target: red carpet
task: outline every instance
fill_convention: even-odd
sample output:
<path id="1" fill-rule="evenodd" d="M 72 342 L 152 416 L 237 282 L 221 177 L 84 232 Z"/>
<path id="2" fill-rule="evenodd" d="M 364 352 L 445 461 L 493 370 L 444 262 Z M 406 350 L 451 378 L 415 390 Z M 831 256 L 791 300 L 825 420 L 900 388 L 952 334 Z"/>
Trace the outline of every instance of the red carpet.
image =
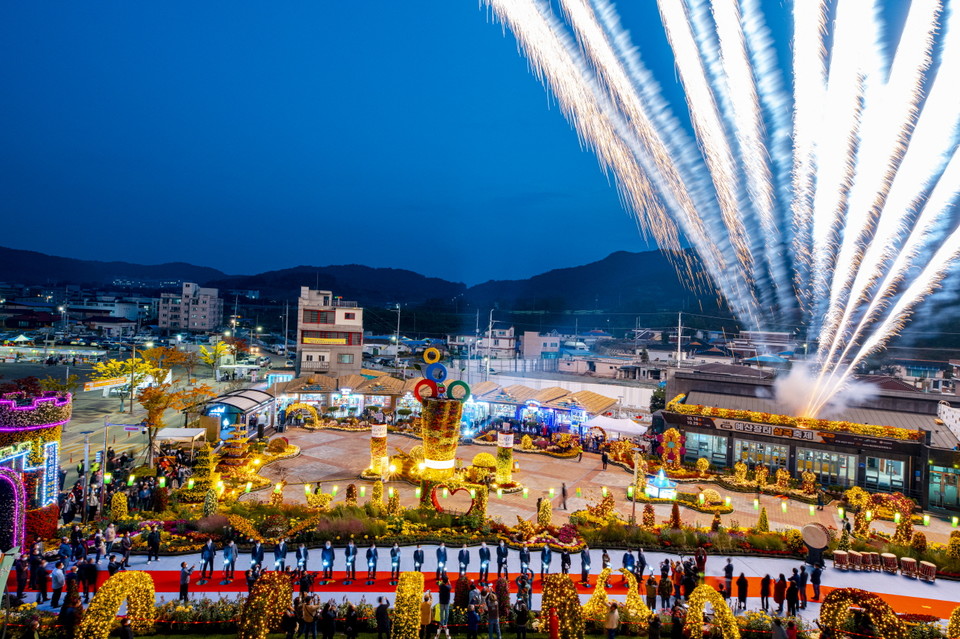
<path id="1" fill-rule="evenodd" d="M 958 604 L 949 597 L 944 601 L 943 583 L 933 585 L 916 582 L 916 591 L 928 590 L 927 597 L 883 594 L 877 593 L 899 613 L 912 613 L 934 615 L 947 619 Z M 394 586 L 390 585 L 389 572 L 379 572 L 377 581 L 368 586 L 364 573 L 358 572 L 358 579 L 349 584 L 343 584 L 345 572 L 335 570 L 333 583 L 321 586 L 319 576 L 313 587 L 313 592 L 353 593 L 376 593 L 393 592 Z M 223 593 L 246 592 L 246 583 L 242 572 L 238 570 L 232 583 L 222 585 L 223 575 L 222 571 L 215 571 L 213 579 L 202 585 L 199 584 L 199 572 L 195 571 L 190 586 L 190 593 Z M 179 591 L 179 571 L 159 570 L 151 572 L 157 593 L 175 593 Z M 627 590 L 618 573 L 614 573 L 608 593 L 614 595 L 625 595 Z M 760 577 L 749 577 L 748 597 L 759 598 Z M 585 587 L 576 582 L 578 593 L 590 595 L 593 591 L 593 586 L 596 582 L 596 575 L 591 575 L 591 587 Z M 437 586 L 432 573 L 426 573 L 426 587 L 435 591 Z M 537 575 L 533 588 L 535 593 L 541 593 L 541 581 Z M 716 577 L 707 577 L 707 582 L 715 587 L 722 581 Z M 821 592 L 822 598 L 835 588 L 823 586 Z M 106 571 L 100 571 L 99 584 L 108 578 Z M 16 589 L 15 578 L 8 581 L 8 588 Z M 514 580 L 517 575 L 513 573 L 511 581 L 511 592 L 515 592 Z M 957 583 L 948 582 L 946 588 L 957 588 Z M 477 579 L 478 573 L 468 573 L 468 578 Z M 579 581 L 579 573 L 570 577 Z M 455 583 L 457 575 L 452 573 L 451 578 Z M 299 585 L 295 583 L 295 591 L 299 591 Z M 807 591 L 812 595 L 812 588 Z"/>

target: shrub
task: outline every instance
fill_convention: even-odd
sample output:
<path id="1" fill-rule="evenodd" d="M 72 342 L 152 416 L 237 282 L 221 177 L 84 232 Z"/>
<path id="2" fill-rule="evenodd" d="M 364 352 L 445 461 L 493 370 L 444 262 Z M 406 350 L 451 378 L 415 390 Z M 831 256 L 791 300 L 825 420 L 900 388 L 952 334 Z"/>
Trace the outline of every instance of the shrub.
<path id="1" fill-rule="evenodd" d="M 371 496 L 370 503 L 377 508 L 383 507 L 384 487 L 382 480 L 378 480 L 374 482 L 371 492 Z"/>
<path id="2" fill-rule="evenodd" d="M 719 532 L 721 528 L 721 518 L 719 513 L 715 513 L 711 525 L 711 532 Z"/>
<path id="3" fill-rule="evenodd" d="M 652 504 L 647 503 L 644 507 L 642 517 L 642 525 L 646 528 L 650 529 L 654 528 L 656 524 L 655 517 L 655 512 Z"/>
<path id="4" fill-rule="evenodd" d="M 848 551 L 850 550 L 851 543 L 850 536 L 847 530 L 844 528 L 841 534 L 839 541 L 837 545 L 837 550 Z"/>
<path id="5" fill-rule="evenodd" d="M 128 508 L 128 503 L 126 494 L 122 491 L 119 490 L 114 493 L 111 499 L 110 512 L 111 517 L 115 522 L 127 517 L 129 513 Z"/>
<path id="6" fill-rule="evenodd" d="M 767 512 L 765 507 L 762 507 L 759 518 L 754 530 L 759 533 L 764 533 L 769 532 L 769 524 Z"/>
<path id="7" fill-rule="evenodd" d="M 474 457 L 472 461 L 472 466 L 480 468 L 491 469 L 496 468 L 496 459 L 491 453 L 481 452 Z"/>
<path id="8" fill-rule="evenodd" d="M 202 511 L 204 516 L 205 517 L 211 516 L 217 512 L 218 502 L 216 491 L 211 488 L 206 491 L 204 498 Z"/>
<path id="9" fill-rule="evenodd" d="M 349 484 L 346 489 L 345 494 L 345 501 L 346 505 L 351 506 L 357 506 L 358 491 L 355 484 Z"/>
<path id="10" fill-rule="evenodd" d="M 926 551 L 927 547 L 927 540 L 925 534 L 919 530 L 913 533 L 911 541 L 911 548 L 918 553 L 922 553 Z"/>
<path id="11" fill-rule="evenodd" d="M 282 453 L 287 449 L 288 445 L 288 440 L 284 437 L 277 437 L 269 441 L 267 448 L 267 452 L 274 454 L 278 454 Z"/>
<path id="12" fill-rule="evenodd" d="M 670 518 L 668 523 L 670 528 L 675 529 L 681 529 L 681 522 L 679 506 L 677 502 L 674 502 L 672 507 L 671 514 Z"/>
<path id="13" fill-rule="evenodd" d="M 540 499 L 537 516 L 537 521 L 538 525 L 545 528 L 552 525 L 552 505 L 550 500 L 546 498 Z"/>

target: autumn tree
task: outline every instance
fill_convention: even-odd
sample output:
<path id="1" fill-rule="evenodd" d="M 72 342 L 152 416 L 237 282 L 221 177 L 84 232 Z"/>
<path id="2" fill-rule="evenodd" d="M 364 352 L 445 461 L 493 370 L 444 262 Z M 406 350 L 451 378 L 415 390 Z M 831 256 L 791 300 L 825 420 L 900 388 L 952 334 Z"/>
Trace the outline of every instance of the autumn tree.
<path id="1" fill-rule="evenodd" d="M 183 360 L 181 365 L 187 373 L 188 379 L 193 379 L 195 369 L 202 363 L 202 359 L 198 353 L 191 351 L 183 353 Z"/>
<path id="2" fill-rule="evenodd" d="M 142 358 L 150 365 L 158 370 L 163 371 L 161 375 L 156 376 L 158 380 L 164 380 L 168 371 L 172 371 L 174 367 L 183 365 L 185 353 L 174 348 L 166 347 L 156 347 L 141 351 Z"/>
<path id="3" fill-rule="evenodd" d="M 33 376 L 26 377 L 0 383 L 0 394 L 18 392 L 22 392 L 29 396 L 33 396 L 40 395 L 44 389 L 38 378 Z"/>
<path id="4" fill-rule="evenodd" d="M 241 338 L 231 336 L 224 339 L 224 341 L 227 345 L 230 351 L 235 357 L 239 357 L 239 355 L 250 352 L 250 347 L 248 341 Z"/>
<path id="5" fill-rule="evenodd" d="M 216 378 L 220 360 L 230 350 L 226 342 L 218 342 L 209 349 L 205 345 L 200 345 L 200 353 L 199 357 L 202 362 L 211 368 L 215 379 Z"/>
<path id="6" fill-rule="evenodd" d="M 132 395 L 136 388 L 149 376 L 156 378 L 158 371 L 142 358 L 130 358 L 123 360 L 112 359 L 92 364 L 94 371 L 92 377 L 93 381 L 103 381 L 115 378 L 122 378 L 128 381 L 121 388 L 121 410 L 123 405 L 123 401 L 126 396 L 131 396 L 130 411 L 132 413 Z"/>
<path id="7" fill-rule="evenodd" d="M 182 410 L 205 401 L 215 395 L 213 389 L 206 384 L 193 387 L 176 390 L 175 385 L 179 380 L 168 383 L 161 383 L 142 389 L 137 396 L 138 402 L 147 412 L 148 454 L 148 464 L 152 465 L 155 435 L 158 430 L 164 427 L 164 415 L 167 409 Z"/>
<path id="8" fill-rule="evenodd" d="M 69 374 L 65 380 L 48 376 L 38 382 L 44 391 L 67 392 L 74 394 L 78 392 L 82 385 L 79 376 L 75 374 Z"/>

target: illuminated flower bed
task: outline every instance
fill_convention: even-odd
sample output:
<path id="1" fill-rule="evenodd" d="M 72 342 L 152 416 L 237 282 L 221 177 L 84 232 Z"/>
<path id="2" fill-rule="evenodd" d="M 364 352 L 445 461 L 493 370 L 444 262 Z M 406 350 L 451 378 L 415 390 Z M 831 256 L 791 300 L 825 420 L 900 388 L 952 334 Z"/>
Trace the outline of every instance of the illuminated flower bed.
<path id="1" fill-rule="evenodd" d="M 847 432 L 861 435 L 913 441 L 922 441 L 925 435 L 922 431 L 887 426 L 871 425 L 852 422 L 800 417 L 736 409 L 729 409 L 699 405 L 689 405 L 681 403 L 687 396 L 682 394 L 676 397 L 667 404 L 666 410 L 680 414 L 705 416 L 767 424 L 836 432 Z"/>

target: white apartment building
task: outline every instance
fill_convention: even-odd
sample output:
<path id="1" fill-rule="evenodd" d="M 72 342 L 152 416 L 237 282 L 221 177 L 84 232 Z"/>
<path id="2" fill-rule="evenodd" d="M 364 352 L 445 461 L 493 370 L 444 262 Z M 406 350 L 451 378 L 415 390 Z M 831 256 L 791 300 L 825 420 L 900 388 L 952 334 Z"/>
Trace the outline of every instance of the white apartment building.
<path id="1" fill-rule="evenodd" d="M 508 328 L 495 328 L 491 331 L 485 331 L 479 338 L 475 335 L 465 334 L 457 334 L 447 335 L 447 345 L 449 350 L 460 356 L 466 357 L 469 351 L 470 357 L 488 357 L 492 359 L 515 359 L 517 355 L 517 340 L 514 327 Z"/>
<path id="2" fill-rule="evenodd" d="M 158 306 L 158 326 L 163 329 L 198 331 L 213 331 L 218 330 L 222 323 L 223 315 L 223 301 L 219 296 L 218 288 L 204 288 L 195 283 L 183 282 L 181 294 L 167 293 L 161 294 Z"/>
<path id="3" fill-rule="evenodd" d="M 354 301 L 345 301 L 333 296 L 332 291 L 314 290 L 302 286 L 298 303 L 297 344 L 296 370 L 298 375 L 317 373 L 335 376 L 361 373 L 363 342 L 363 310 Z"/>

